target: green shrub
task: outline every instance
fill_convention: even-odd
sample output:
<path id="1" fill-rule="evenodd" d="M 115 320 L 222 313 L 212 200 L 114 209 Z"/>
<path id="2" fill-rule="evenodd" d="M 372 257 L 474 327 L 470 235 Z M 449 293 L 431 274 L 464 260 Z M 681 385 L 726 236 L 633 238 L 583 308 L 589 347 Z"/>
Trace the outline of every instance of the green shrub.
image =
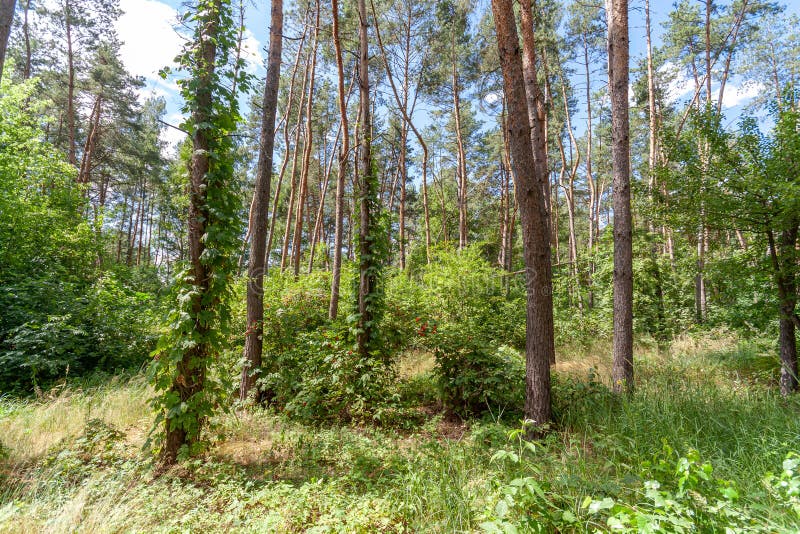
<path id="1" fill-rule="evenodd" d="M 289 274 L 275 273 L 266 278 L 264 285 L 264 314 L 263 361 L 258 382 L 264 400 L 291 417 L 306 421 L 359 421 L 379 418 L 391 404 L 390 391 L 394 378 L 391 353 L 376 354 L 375 358 L 365 361 L 356 354 L 353 334 L 345 320 L 329 321 L 328 312 L 330 281 L 328 273 L 317 273 L 297 278 Z M 340 317 L 348 317 L 347 304 L 343 299 Z"/>
<path id="2" fill-rule="evenodd" d="M 428 328 L 432 333 L 432 345 L 436 359 L 435 378 L 441 401 L 446 409 L 462 417 L 479 415 L 489 411 L 496 414 L 506 412 L 518 413 L 523 408 L 525 367 L 524 362 L 517 351 L 505 345 L 498 346 L 472 334 L 469 327 L 463 328 L 453 324 L 447 325 L 438 333 L 436 325 L 421 324 L 420 330 L 423 334 Z"/>
<path id="3" fill-rule="evenodd" d="M 135 291 L 124 285 L 111 273 L 107 273 L 92 284 L 64 283 L 54 284 L 44 280 L 28 280 L 0 287 L 0 306 L 9 311 L 0 322 L 0 389 L 8 391 L 29 391 L 35 387 L 47 387 L 55 380 L 68 376 L 80 376 L 96 372 L 116 372 L 141 366 L 154 345 L 154 300 L 151 295 Z"/>
<path id="4" fill-rule="evenodd" d="M 514 446 L 499 450 L 491 460 L 505 466 L 505 476 L 514 477 L 506 481 L 495 480 L 497 497 L 484 515 L 486 519 L 480 526 L 485 532 L 546 532 L 561 531 L 662 532 L 777 532 L 793 530 L 784 520 L 765 516 L 763 506 L 743 501 L 735 482 L 716 476 L 710 463 L 702 461 L 698 452 L 690 448 L 682 457 L 665 442 L 661 451 L 650 460 L 639 463 L 626 486 L 619 489 L 615 495 L 585 495 L 557 485 L 543 476 L 535 460 L 539 444 L 522 440 L 522 428 L 509 433 Z M 789 509 L 800 519 L 800 477 L 796 474 L 800 456 L 791 452 L 783 464 L 783 472 L 778 476 L 767 473 L 764 482 L 777 504 Z"/>

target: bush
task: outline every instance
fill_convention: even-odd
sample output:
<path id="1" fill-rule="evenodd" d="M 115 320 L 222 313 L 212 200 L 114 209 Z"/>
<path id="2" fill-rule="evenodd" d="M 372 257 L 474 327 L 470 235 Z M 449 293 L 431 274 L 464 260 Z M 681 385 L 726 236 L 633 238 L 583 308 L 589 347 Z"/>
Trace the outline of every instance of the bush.
<path id="1" fill-rule="evenodd" d="M 111 274 L 107 274 L 92 284 L 64 283 L 56 284 L 43 280 L 25 280 L 13 285 L 6 285 L 0 288 L 0 306 L 9 311 L 0 322 L 0 388 L 9 391 L 29 391 L 36 387 L 47 387 L 56 380 L 68 376 L 79 376 L 99 371 L 111 372 L 138 367 L 145 361 L 154 344 L 153 296 L 135 291 L 125 286 Z"/>
<path id="2" fill-rule="evenodd" d="M 524 391 L 525 363 L 517 351 L 505 345 L 498 346 L 470 333 L 470 329 L 448 324 L 440 334 L 435 325 L 422 324 L 419 329 L 423 332 L 429 328 L 432 333 L 432 345 L 436 359 L 435 377 L 440 399 L 446 409 L 462 417 L 479 415 L 489 411 L 495 413 L 511 412 L 516 413 L 523 407 Z"/>
<path id="3" fill-rule="evenodd" d="M 264 313 L 263 362 L 258 383 L 263 399 L 279 410 L 297 419 L 308 421 L 360 421 L 379 418 L 382 412 L 391 405 L 388 391 L 395 382 L 390 354 L 376 354 L 375 358 L 365 361 L 357 355 L 350 325 L 343 320 L 329 321 L 328 312 L 330 281 L 328 273 L 317 273 L 297 278 L 289 274 L 275 273 L 264 279 Z M 347 301 L 343 299 L 339 317 L 348 317 Z"/>

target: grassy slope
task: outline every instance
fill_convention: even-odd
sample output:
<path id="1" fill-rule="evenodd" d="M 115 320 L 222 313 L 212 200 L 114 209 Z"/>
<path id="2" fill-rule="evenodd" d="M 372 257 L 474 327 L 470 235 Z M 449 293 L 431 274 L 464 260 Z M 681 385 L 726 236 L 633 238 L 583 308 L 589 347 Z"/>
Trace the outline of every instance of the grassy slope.
<path id="1" fill-rule="evenodd" d="M 151 418 L 147 404 L 148 389 L 141 377 L 84 391 L 73 389 L 53 392 L 49 398 L 35 402 L 0 399 L 0 441 L 9 455 L 0 465 L 0 532 L 234 531 L 255 532 L 312 531 L 367 532 L 420 531 L 449 532 L 474 530 L 497 500 L 498 481 L 523 474 L 524 468 L 490 461 L 495 450 L 506 447 L 509 424 L 492 422 L 458 424 L 433 415 L 424 425 L 408 431 L 368 427 L 309 428 L 261 411 L 221 417 L 222 438 L 207 455 L 155 480 L 143 448 Z M 773 394 L 770 381 L 775 362 L 756 345 L 740 344 L 721 334 L 701 341 L 682 339 L 667 355 L 639 348 L 638 389 L 632 400 L 608 402 L 572 382 L 559 388 L 561 428 L 538 447 L 530 460 L 579 516 L 583 496 L 617 496 L 632 484 L 637 467 L 661 451 L 663 439 L 680 452 L 693 448 L 714 465 L 716 475 L 735 480 L 745 501 L 759 504 L 764 522 L 777 522 L 792 530 L 792 519 L 771 503 L 760 482 L 765 472 L 778 470 L 787 451 L 799 448 L 798 400 L 784 400 Z M 569 358 L 575 351 L 565 351 L 557 368 L 560 374 L 586 377 L 590 367 L 607 376 L 603 347 Z M 418 355 L 404 366 L 407 374 L 425 373 L 429 365 Z"/>

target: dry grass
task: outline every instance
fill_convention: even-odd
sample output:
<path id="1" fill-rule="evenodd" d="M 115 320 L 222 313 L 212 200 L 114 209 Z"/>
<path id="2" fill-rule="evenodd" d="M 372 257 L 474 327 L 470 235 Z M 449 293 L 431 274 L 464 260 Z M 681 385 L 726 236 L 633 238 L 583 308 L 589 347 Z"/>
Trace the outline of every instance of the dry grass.
<path id="1" fill-rule="evenodd" d="M 403 354 L 396 364 L 396 369 L 400 378 L 406 379 L 422 375 L 429 372 L 434 368 L 435 362 L 435 358 L 433 354 L 429 352 L 421 350 L 414 350 Z"/>
<path id="2" fill-rule="evenodd" d="M 12 465 L 26 463 L 42 456 L 62 441 L 79 436 L 89 419 L 99 419 L 127 433 L 134 442 L 142 443 L 145 431 L 152 421 L 152 415 L 147 403 L 151 391 L 142 378 L 137 378 L 124 386 L 114 379 L 100 389 L 87 391 L 62 389 L 42 400 L 30 401 L 15 401 L 5 406 L 0 416 L 0 441 L 9 451 Z"/>

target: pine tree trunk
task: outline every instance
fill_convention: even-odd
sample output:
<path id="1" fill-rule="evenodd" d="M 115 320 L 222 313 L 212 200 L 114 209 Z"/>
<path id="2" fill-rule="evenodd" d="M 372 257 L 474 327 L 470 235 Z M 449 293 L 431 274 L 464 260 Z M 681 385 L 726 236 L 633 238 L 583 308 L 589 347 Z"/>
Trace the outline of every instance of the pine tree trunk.
<path id="1" fill-rule="evenodd" d="M 317 1 L 316 6 L 314 41 L 311 54 L 311 67 L 309 81 L 308 96 L 306 102 L 306 132 L 300 178 L 293 242 L 292 248 L 293 270 L 295 277 L 299 276 L 302 247 L 302 228 L 305 204 L 308 196 L 308 182 L 313 144 L 313 108 L 315 85 L 315 80 L 319 31 L 319 20 L 320 16 L 319 1 Z"/>
<path id="2" fill-rule="evenodd" d="M 270 39 L 266 80 L 262 102 L 262 114 L 259 138 L 259 150 L 254 189 L 252 226 L 246 302 L 247 306 L 247 329 L 244 348 L 244 365 L 242 369 L 240 388 L 240 400 L 247 401 L 256 387 L 257 375 L 255 371 L 260 368 L 262 361 L 264 306 L 263 285 L 267 256 L 267 228 L 273 161 L 275 130 L 282 50 L 283 14 L 283 0 L 272 0 L 271 9 Z"/>
<path id="3" fill-rule="evenodd" d="M 634 383 L 633 362 L 633 292 L 631 195 L 630 188 L 630 133 L 628 108 L 629 54 L 628 16 L 628 0 L 607 0 L 606 9 L 608 20 L 608 62 L 612 123 L 612 156 L 614 227 L 614 264 L 613 291 L 614 305 L 613 362 L 612 376 L 614 392 L 632 391 Z"/>
<path id="4" fill-rule="evenodd" d="M 587 36 L 584 32 L 582 38 L 584 53 L 587 113 L 586 175 L 589 192 L 588 209 L 588 252 L 589 256 L 587 284 L 588 288 L 587 297 L 587 307 L 591 310 L 594 306 L 594 294 L 593 281 L 595 270 L 595 236 L 598 228 L 595 223 L 597 196 L 597 189 L 592 170 L 593 136 L 591 97 L 591 85 L 590 72 L 589 49 Z"/>
<path id="5" fill-rule="evenodd" d="M 454 116 L 457 151 L 457 172 L 459 227 L 459 250 L 467 247 L 468 235 L 467 189 L 468 183 L 466 164 L 466 157 L 461 120 L 461 110 L 460 103 L 461 99 L 459 75 L 457 65 L 457 53 L 454 31 L 452 37 L 452 48 L 451 52 L 452 66 L 451 78 L 453 95 Z"/>
<path id="6" fill-rule="evenodd" d="M 31 0 L 26 0 L 24 11 L 23 30 L 23 36 L 25 48 L 25 61 L 23 73 L 23 77 L 27 80 L 31 77 L 31 72 L 32 68 L 31 61 L 32 53 L 30 35 L 29 14 L 31 6 Z"/>
<path id="7" fill-rule="evenodd" d="M 550 228 L 550 216 L 549 209 L 550 181 L 547 160 L 547 139 L 545 130 L 547 119 L 547 115 L 544 103 L 544 96 L 538 82 L 535 32 L 532 11 L 532 5 L 522 1 L 520 12 L 521 27 L 523 48 L 522 63 L 524 88 L 528 106 L 526 115 L 529 119 L 531 145 L 534 167 L 533 171 L 535 179 L 539 184 L 545 217 L 540 221 L 547 236 L 548 241 L 547 252 L 547 263 L 550 270 L 551 260 L 550 256 L 551 249 L 550 242 L 552 235 Z M 549 323 L 552 331 L 552 298 L 549 297 L 547 307 L 542 312 Z M 549 350 L 550 364 L 555 364 L 555 349 Z M 552 288 L 552 272 L 550 271 L 547 278 L 548 287 Z M 548 343 L 552 344 L 555 342 L 551 339 Z"/>
<path id="8" fill-rule="evenodd" d="M 10 34 L 14 16 L 16 0 L 0 0 L 0 80 L 2 77 L 2 73 Z M 27 16 L 27 7 L 26 9 L 26 18 Z"/>
<path id="9" fill-rule="evenodd" d="M 422 192 L 425 230 L 426 258 L 429 264 L 431 260 L 431 239 L 427 176 L 428 162 L 428 147 L 422 136 L 411 119 L 413 112 L 414 104 L 410 114 L 408 108 L 409 82 L 409 58 L 411 53 L 410 48 L 410 28 L 412 12 L 408 11 L 408 19 L 406 25 L 406 53 L 404 67 L 403 88 L 402 99 L 396 85 L 384 47 L 378 22 L 373 3 L 372 4 L 372 11 L 375 18 L 375 30 L 377 43 L 380 50 L 388 80 L 396 103 L 407 126 L 414 133 L 423 152 L 422 162 L 422 178 L 421 182 Z M 403 214 L 401 226 L 401 243 L 401 262 L 404 269 L 405 261 L 405 245 L 403 241 L 404 233 L 405 203 L 403 199 Z M 402 146 L 404 158 L 402 163 L 403 169 L 402 175 L 407 178 L 405 155 L 408 131 L 405 127 L 402 132 L 403 145 Z M 400 195 L 405 196 L 405 181 Z M 416 102 L 416 93 L 414 98 Z"/>
<path id="10" fill-rule="evenodd" d="M 90 124 L 89 133 L 86 140 L 78 177 L 78 183 L 88 184 L 91 180 L 91 173 L 94 151 L 97 144 L 97 139 L 99 135 L 101 112 L 102 100 L 101 96 L 97 96 L 90 116 Z"/>
<path id="11" fill-rule="evenodd" d="M 535 436 L 543 432 L 552 419 L 550 391 L 550 363 L 554 358 L 554 350 L 549 219 L 543 194 L 547 173 L 542 173 L 534 156 L 526 93 L 526 80 L 523 70 L 512 0 L 492 0 L 492 4 L 508 111 L 508 134 L 517 198 L 520 209 L 526 270 L 527 295 L 526 318 L 526 381 L 525 418 L 530 421 L 529 435 Z M 523 39 L 529 41 L 533 37 L 524 33 L 532 30 L 532 26 L 523 27 Z M 530 8 L 523 6 L 523 12 Z"/>
<path id="12" fill-rule="evenodd" d="M 68 78 L 67 83 L 67 109 L 66 114 L 68 141 L 68 160 L 71 165 L 77 166 L 76 151 L 76 129 L 75 106 L 75 78 L 74 57 L 70 0 L 66 0 L 65 5 L 65 22 L 67 45 L 67 74 Z"/>
<path id="13" fill-rule="evenodd" d="M 373 303 L 371 301 L 376 289 L 378 264 L 380 260 L 376 255 L 375 231 L 373 227 L 375 218 L 378 214 L 373 211 L 377 208 L 376 195 L 377 197 L 375 170 L 372 165 L 371 145 L 372 141 L 372 129 L 370 99 L 370 88 L 368 71 L 369 59 L 368 28 L 368 14 L 366 9 L 365 0 L 358 0 L 359 30 L 359 64 L 358 75 L 360 102 L 360 117 L 359 121 L 361 138 L 359 156 L 360 169 L 358 183 L 358 205 L 359 209 L 358 254 L 359 276 L 357 296 L 357 306 L 358 316 L 356 340 L 359 355 L 365 360 L 371 358 L 370 350 L 374 339 Z"/>
<path id="14" fill-rule="evenodd" d="M 332 23 L 333 41 L 335 50 L 338 80 L 338 98 L 342 135 L 342 146 L 339 153 L 339 161 L 337 173 L 337 181 L 335 211 L 335 224 L 334 249 L 332 270 L 331 293 L 329 308 L 329 319 L 335 319 L 338 314 L 338 307 L 341 273 L 344 214 L 345 207 L 344 203 L 346 170 L 349 157 L 349 132 L 347 116 L 347 108 L 345 96 L 344 72 L 341 43 L 339 33 L 339 11 L 338 0 L 332 0 Z"/>
<path id="15" fill-rule="evenodd" d="M 278 203 L 280 196 L 281 188 L 290 156 L 290 122 L 289 118 L 291 114 L 292 105 L 294 101 L 296 75 L 298 70 L 307 33 L 307 28 L 303 33 L 300 40 L 292 72 L 288 94 L 286 107 L 283 118 L 284 123 L 283 127 L 284 151 L 280 170 L 272 204 L 272 212 L 266 248 L 266 257 L 264 271 L 266 276 L 269 270 L 269 258 L 273 244 L 278 213 Z M 299 109 L 302 109 L 302 100 L 305 90 L 305 77 L 307 73 L 304 71 L 304 77 L 303 88 L 301 92 L 301 101 Z"/>
<path id="16" fill-rule="evenodd" d="M 208 328 L 201 319 L 203 312 L 212 304 L 203 300 L 208 291 L 211 273 L 207 270 L 203 258 L 205 250 L 205 227 L 210 215 L 207 204 L 207 177 L 210 167 L 209 149 L 210 145 L 208 128 L 197 126 L 192 137 L 193 150 L 190 171 L 190 185 L 188 227 L 190 266 L 194 288 L 191 304 L 195 333 L 201 339 L 206 339 Z M 208 124 L 209 119 L 208 112 L 212 107 L 213 101 L 212 88 L 214 83 L 217 45 L 216 39 L 223 0 L 215 0 L 214 5 L 210 7 L 206 22 L 198 29 L 197 60 L 203 66 L 202 73 L 195 81 L 195 102 L 191 120 L 194 125 Z M 201 341 L 186 349 L 177 365 L 177 372 L 170 391 L 183 402 L 202 391 L 205 384 L 207 362 L 211 351 L 208 341 Z M 161 459 L 163 465 L 174 465 L 182 445 L 190 445 L 184 425 L 173 425 L 173 418 L 167 413 L 165 424 L 166 437 Z"/>

